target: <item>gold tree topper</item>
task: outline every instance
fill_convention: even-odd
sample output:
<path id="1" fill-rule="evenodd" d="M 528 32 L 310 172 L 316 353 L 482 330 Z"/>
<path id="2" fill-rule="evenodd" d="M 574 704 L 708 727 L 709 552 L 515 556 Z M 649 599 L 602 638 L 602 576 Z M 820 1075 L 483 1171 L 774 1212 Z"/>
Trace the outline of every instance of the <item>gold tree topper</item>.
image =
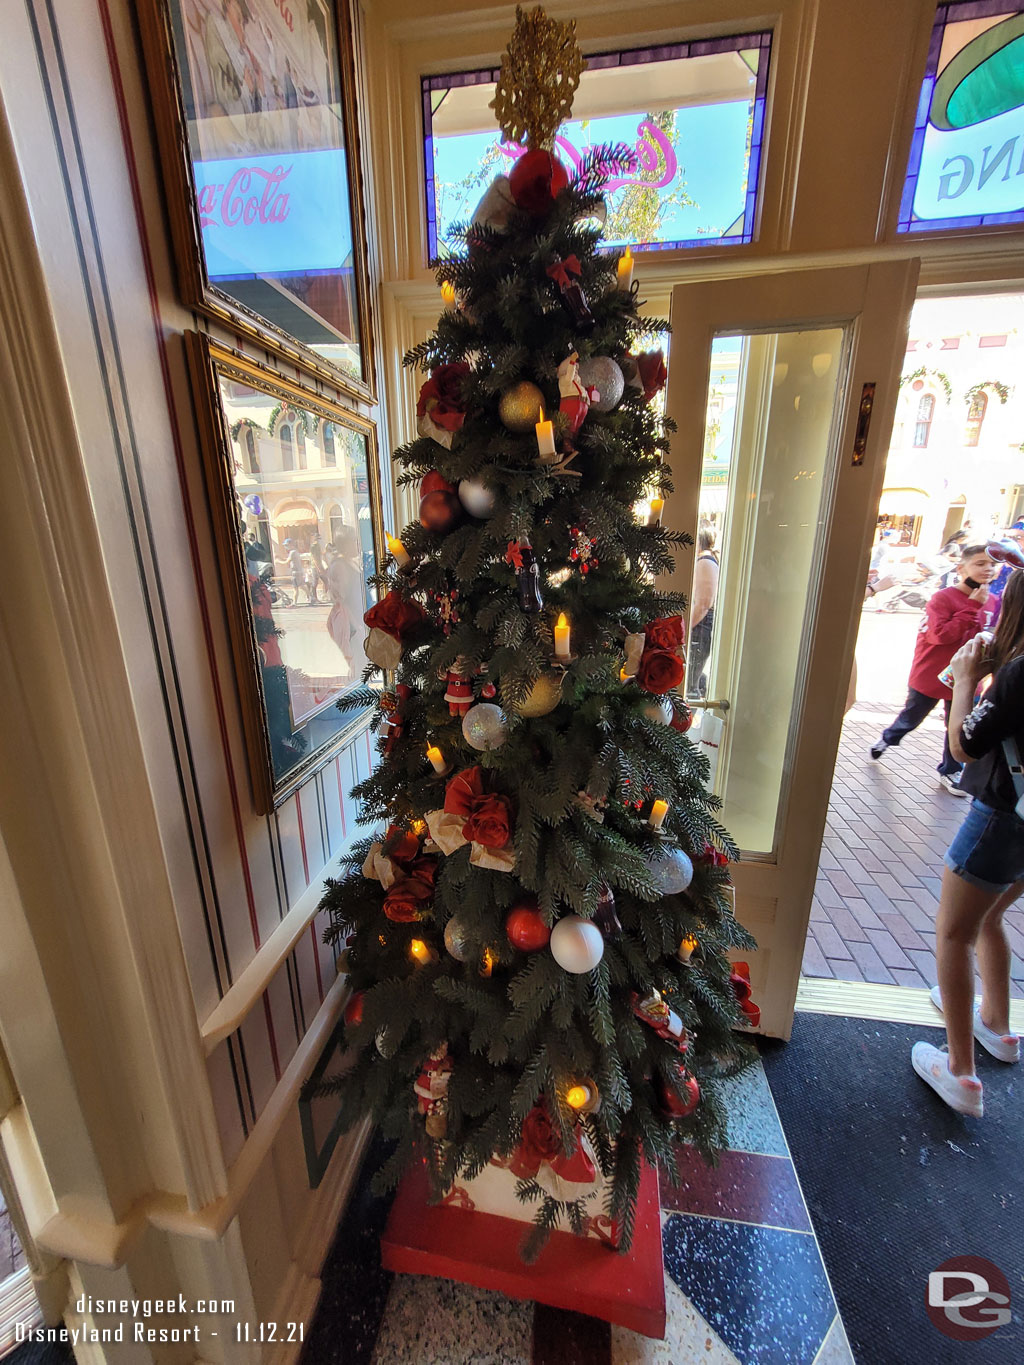
<path id="1" fill-rule="evenodd" d="M 504 141 L 512 141 L 533 149 L 552 149 L 556 130 L 569 116 L 574 95 L 586 64 L 575 38 L 575 21 L 562 23 L 549 19 L 540 5 L 527 14 L 517 5 L 515 28 L 503 57 L 495 97 L 489 107 L 494 108 Z"/>

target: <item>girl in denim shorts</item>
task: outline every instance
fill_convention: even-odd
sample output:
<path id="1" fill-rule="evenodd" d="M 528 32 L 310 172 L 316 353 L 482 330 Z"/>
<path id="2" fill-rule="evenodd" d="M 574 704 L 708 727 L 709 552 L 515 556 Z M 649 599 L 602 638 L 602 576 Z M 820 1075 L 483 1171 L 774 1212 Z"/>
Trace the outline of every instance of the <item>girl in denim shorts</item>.
<path id="1" fill-rule="evenodd" d="M 983 1088 L 974 1071 L 974 1038 L 1001 1062 L 1016 1063 L 1020 1055 L 1020 1041 L 1009 1029 L 1010 950 L 1003 923 L 1004 913 L 1024 891 L 1024 818 L 1017 813 L 1018 797 L 1003 741 L 1012 740 L 1024 755 L 1024 570 L 1016 569 L 1006 584 L 998 626 L 991 644 L 978 637 L 964 645 L 952 659 L 953 695 L 947 728 L 952 756 L 966 765 L 959 785 L 975 799 L 946 854 L 936 928 L 937 986 L 930 992 L 933 1003 L 945 1014 L 948 1051 L 920 1041 L 912 1049 L 914 1069 L 954 1110 L 980 1118 L 983 1113 Z M 980 1001 L 974 998 L 974 954 L 983 987 Z M 972 709 L 979 682 L 991 673 L 992 683 Z"/>

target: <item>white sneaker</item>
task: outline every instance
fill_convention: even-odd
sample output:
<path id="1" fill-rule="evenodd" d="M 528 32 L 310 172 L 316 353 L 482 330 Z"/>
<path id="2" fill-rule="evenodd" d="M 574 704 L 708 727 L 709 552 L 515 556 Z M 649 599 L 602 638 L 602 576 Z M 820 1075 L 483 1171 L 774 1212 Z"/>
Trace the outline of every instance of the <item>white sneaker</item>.
<path id="1" fill-rule="evenodd" d="M 956 779 L 944 774 L 940 774 L 939 779 L 939 785 L 950 794 L 956 797 L 963 798 L 967 798 L 969 793 L 960 787 Z"/>
<path id="2" fill-rule="evenodd" d="M 976 996 L 974 1003 L 974 1012 L 973 1029 L 974 1036 L 989 1053 L 998 1060 L 1010 1064 L 1020 1061 L 1020 1040 L 1018 1035 L 1012 1034 L 1001 1035 L 990 1029 L 983 1023 L 980 1013 L 981 1000 Z M 929 993 L 931 1001 L 936 1009 L 942 1012 L 940 987 L 934 986 Z"/>
<path id="3" fill-rule="evenodd" d="M 949 1070 L 947 1053 L 926 1042 L 917 1042 L 912 1049 L 912 1063 L 915 1071 L 951 1108 L 960 1113 L 979 1118 L 983 1117 L 983 1086 L 976 1076 L 954 1076 Z"/>

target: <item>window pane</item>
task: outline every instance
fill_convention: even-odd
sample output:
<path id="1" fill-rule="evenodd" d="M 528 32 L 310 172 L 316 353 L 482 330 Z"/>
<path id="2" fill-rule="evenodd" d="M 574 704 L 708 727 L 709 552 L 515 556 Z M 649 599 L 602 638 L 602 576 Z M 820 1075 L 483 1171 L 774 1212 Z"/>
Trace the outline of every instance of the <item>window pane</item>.
<path id="1" fill-rule="evenodd" d="M 1024 176 L 1020 175 L 1021 137 L 1024 132 L 1024 12 L 1000 0 L 977 0 L 973 3 L 939 5 L 922 86 L 898 225 L 898 231 L 948 230 L 1024 221 Z"/>
<path id="2" fill-rule="evenodd" d="M 637 170 L 611 182 L 606 243 L 612 248 L 628 243 L 650 249 L 752 242 L 761 159 L 771 34 L 762 33 L 657 48 L 589 56 L 574 102 L 574 120 L 561 126 L 555 148 L 570 172 L 591 147 L 623 141 L 636 151 Z M 452 225 L 468 220 L 491 179 L 508 170 L 522 149 L 502 142 L 490 107 L 498 71 L 490 69 L 422 79 L 429 251 L 432 257 L 452 254 Z"/>

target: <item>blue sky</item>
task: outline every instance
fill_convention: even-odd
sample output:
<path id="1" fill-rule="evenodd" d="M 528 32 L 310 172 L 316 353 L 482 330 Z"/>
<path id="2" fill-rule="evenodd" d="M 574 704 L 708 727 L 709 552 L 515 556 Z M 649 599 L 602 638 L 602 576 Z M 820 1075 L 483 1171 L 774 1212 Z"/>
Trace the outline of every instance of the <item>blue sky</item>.
<path id="1" fill-rule="evenodd" d="M 744 210 L 744 161 L 749 101 L 741 101 L 684 108 L 677 112 L 679 173 L 697 207 L 673 208 L 665 215 L 659 241 L 690 240 L 724 231 Z M 486 149 L 498 140 L 497 133 L 485 132 L 434 139 L 435 173 L 438 182 L 454 184 L 477 166 Z M 562 129 L 578 151 L 590 145 L 622 141 L 634 147 L 642 113 L 591 120 L 585 128 L 578 122 L 571 122 Z M 483 190 L 471 194 L 472 203 L 452 204 L 445 216 L 448 221 L 469 216 Z M 438 229 L 443 238 L 448 222 L 441 222 Z"/>

